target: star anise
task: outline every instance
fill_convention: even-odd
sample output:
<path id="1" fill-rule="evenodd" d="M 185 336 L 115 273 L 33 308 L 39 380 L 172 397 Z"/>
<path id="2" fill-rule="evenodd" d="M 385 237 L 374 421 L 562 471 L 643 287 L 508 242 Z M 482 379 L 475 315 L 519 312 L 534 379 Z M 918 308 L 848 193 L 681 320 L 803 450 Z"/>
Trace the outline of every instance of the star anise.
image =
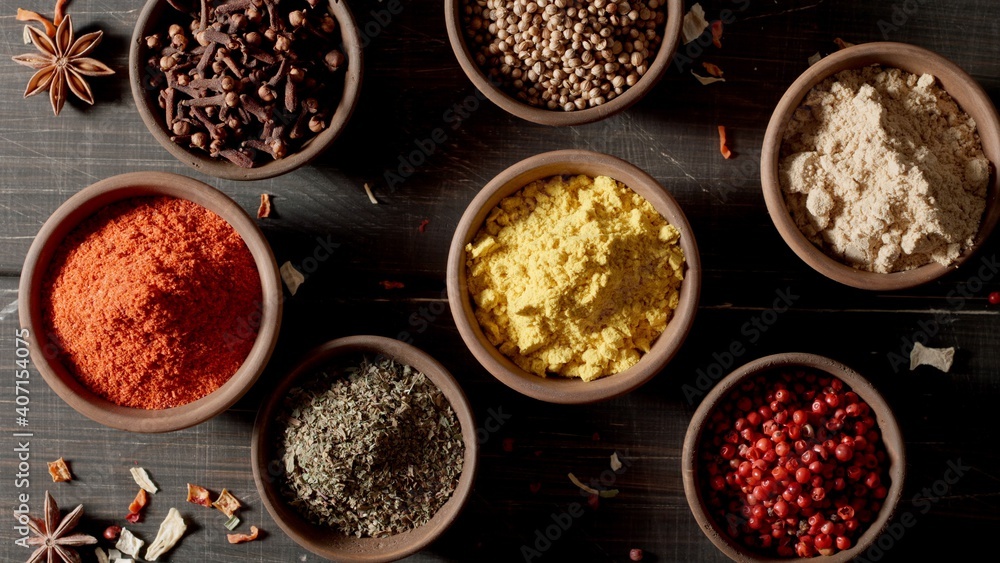
<path id="1" fill-rule="evenodd" d="M 83 504 L 78 506 L 64 517 L 60 517 L 60 510 L 54 498 L 46 491 L 44 520 L 29 516 L 27 524 L 29 528 L 35 535 L 27 540 L 27 544 L 40 547 L 30 555 L 27 563 L 80 563 L 81 559 L 73 547 L 85 545 L 96 544 L 97 540 L 92 536 L 81 534 L 67 535 L 78 523 L 83 513 Z"/>
<path id="2" fill-rule="evenodd" d="M 35 27 L 27 26 L 31 41 L 39 52 L 15 56 L 14 61 L 38 70 L 29 81 L 24 95 L 26 98 L 48 90 L 54 114 L 58 116 L 68 96 L 67 89 L 85 102 L 92 105 L 94 101 L 91 89 L 84 77 L 115 74 L 109 67 L 93 58 L 86 57 L 99 43 L 103 35 L 102 30 L 87 34 L 75 40 L 70 16 L 66 15 L 55 30 L 55 36 L 51 38 Z"/>

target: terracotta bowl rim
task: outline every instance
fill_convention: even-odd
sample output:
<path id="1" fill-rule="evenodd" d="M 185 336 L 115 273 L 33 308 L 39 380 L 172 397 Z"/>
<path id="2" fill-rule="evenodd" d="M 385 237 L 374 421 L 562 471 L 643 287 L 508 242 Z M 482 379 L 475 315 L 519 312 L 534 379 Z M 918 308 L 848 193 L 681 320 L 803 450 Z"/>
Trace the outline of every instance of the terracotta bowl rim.
<path id="1" fill-rule="evenodd" d="M 216 159 L 188 150 L 173 142 L 162 122 L 162 115 L 154 97 L 146 95 L 147 91 L 143 84 L 145 69 L 143 54 L 146 50 L 144 38 L 156 31 L 158 16 L 171 7 L 161 0 L 147 0 L 136 22 L 129 50 L 129 78 L 133 99 L 139 114 L 147 128 L 159 144 L 180 161 L 198 171 L 216 178 L 241 181 L 260 180 L 271 178 L 288 173 L 315 160 L 330 147 L 345 128 L 358 104 L 363 76 L 364 59 L 360 33 L 350 8 L 344 1 L 328 0 L 332 13 L 337 20 L 343 46 L 349 62 L 345 77 L 343 94 L 333 115 L 329 127 L 312 139 L 304 148 L 277 161 L 271 161 L 253 168 L 245 169 L 223 159 Z"/>
<path id="2" fill-rule="evenodd" d="M 134 172 L 111 177 L 86 187 L 58 207 L 40 229 L 27 253 L 19 284 L 19 318 L 21 326 L 28 329 L 30 354 L 37 369 L 53 391 L 79 413 L 103 425 L 132 432 L 153 433 L 175 431 L 199 424 L 230 408 L 251 388 L 265 368 L 277 342 L 282 313 L 282 287 L 276 261 L 267 241 L 254 221 L 238 204 L 223 193 L 195 179 L 166 172 Z M 78 383 L 60 362 L 46 353 L 47 339 L 44 347 L 37 337 L 41 328 L 40 292 L 52 254 L 67 234 L 81 222 L 107 203 L 134 198 L 161 195 L 192 201 L 212 211 L 227 221 L 241 236 L 253 256 L 260 277 L 263 303 L 257 338 L 246 360 L 233 376 L 216 391 L 186 405 L 160 410 L 150 410 L 120 406 L 98 396 Z"/>
<path id="3" fill-rule="evenodd" d="M 900 426 L 889 405 L 875 387 L 859 373 L 842 363 L 820 355 L 796 352 L 775 354 L 754 360 L 738 368 L 720 380 L 705 396 L 692 418 L 685 436 L 682 453 L 682 476 L 685 495 L 690 508 L 701 530 L 720 551 L 731 559 L 742 563 L 757 562 L 779 563 L 790 559 L 762 557 L 731 541 L 704 508 L 696 463 L 701 434 L 708 419 L 717 405 L 731 389 L 746 378 L 784 368 L 804 368 L 827 373 L 840 379 L 868 403 L 876 417 L 890 461 L 888 472 L 892 482 L 878 516 L 850 549 L 822 559 L 831 563 L 845 563 L 862 555 L 888 527 L 902 497 L 906 472 L 905 444 Z"/>
<path id="4" fill-rule="evenodd" d="M 461 386 L 445 367 L 427 353 L 404 342 L 380 336 L 360 335 L 335 339 L 313 349 L 282 378 L 267 400 L 261 405 L 254 424 L 251 446 L 251 463 L 255 485 L 267 511 L 283 531 L 300 546 L 322 557 L 347 563 L 372 563 L 398 560 L 420 551 L 443 534 L 459 515 L 471 495 L 478 465 L 478 444 L 476 438 L 476 421 L 470 404 Z M 365 353 L 381 354 L 413 367 L 424 374 L 445 394 L 461 425 L 465 450 L 463 470 L 456 488 L 451 497 L 427 524 L 413 530 L 384 539 L 347 536 L 335 530 L 317 526 L 306 521 L 285 503 L 274 481 L 283 469 L 279 466 L 275 474 L 267 459 L 273 450 L 270 441 L 281 400 L 297 381 L 338 357 L 348 357 Z M 340 542 L 331 543 L 331 538 Z"/>
<path id="5" fill-rule="evenodd" d="M 700 296 L 702 271 L 699 252 L 693 231 L 680 205 L 656 180 L 637 167 L 616 157 L 591 151 L 574 149 L 548 152 L 530 157 L 511 166 L 494 177 L 473 199 L 460 220 L 451 243 L 446 271 L 448 299 L 452 314 L 462 339 L 482 366 L 504 384 L 522 394 L 547 402 L 566 404 L 579 404 L 599 402 L 626 394 L 647 382 L 660 372 L 679 351 L 694 322 Z M 543 378 L 525 371 L 504 356 L 487 340 L 475 318 L 466 280 L 465 245 L 474 238 L 487 214 L 500 199 L 517 191 L 532 181 L 557 175 L 577 174 L 608 175 L 622 182 L 645 198 L 674 226 L 681 232 L 681 246 L 685 253 L 686 265 L 685 279 L 682 283 L 680 303 L 664 332 L 637 364 L 622 372 L 589 382 L 552 376 Z M 553 168 L 564 172 L 545 172 Z"/>
<path id="6" fill-rule="evenodd" d="M 509 113 L 524 120 L 546 126 L 576 126 L 599 121 L 621 112 L 635 104 L 650 92 L 663 76 L 680 44 L 684 9 L 683 0 L 667 0 L 667 14 L 662 44 L 648 70 L 637 83 L 609 102 L 593 108 L 568 112 L 535 107 L 520 101 L 495 85 L 486 76 L 476 63 L 467 45 L 461 27 L 459 12 L 462 6 L 462 0 L 445 0 L 444 5 L 448 36 L 452 49 L 464 73 L 481 93 L 495 104 Z"/>
<path id="7" fill-rule="evenodd" d="M 780 235 L 795 254 L 813 269 L 830 279 L 855 288 L 876 291 L 887 291 L 907 289 L 931 282 L 958 268 L 972 257 L 989 237 L 1000 219 L 1000 178 L 996 172 L 1000 160 L 1000 118 L 990 98 L 977 81 L 955 64 L 938 54 L 923 48 L 908 44 L 891 42 L 876 42 L 853 46 L 830 55 L 806 70 L 788 89 L 776 107 L 766 130 L 761 158 L 761 181 L 767 209 Z M 944 88 L 968 113 L 978 113 L 977 128 L 984 149 L 994 168 L 979 232 L 972 247 L 962 254 L 955 263 L 947 267 L 935 262 L 909 271 L 886 274 L 858 270 L 831 257 L 815 246 L 801 233 L 788 210 L 779 180 L 778 165 L 784 131 L 794 112 L 811 89 L 817 84 L 843 70 L 866 67 L 874 64 L 898 68 L 911 73 L 931 72 L 940 82 L 945 81 Z"/>

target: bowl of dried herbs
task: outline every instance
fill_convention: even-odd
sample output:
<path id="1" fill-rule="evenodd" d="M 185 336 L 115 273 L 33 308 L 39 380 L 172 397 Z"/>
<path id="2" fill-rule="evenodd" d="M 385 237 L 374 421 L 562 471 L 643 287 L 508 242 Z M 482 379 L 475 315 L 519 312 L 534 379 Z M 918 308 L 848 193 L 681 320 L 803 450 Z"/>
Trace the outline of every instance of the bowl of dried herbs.
<path id="1" fill-rule="evenodd" d="M 280 383 L 258 412 L 252 440 L 253 477 L 266 509 L 288 536 L 315 554 L 339 561 L 392 561 L 411 555 L 431 543 L 456 519 L 471 492 L 476 468 L 477 450 L 473 413 L 461 387 L 442 365 L 422 351 L 397 340 L 373 336 L 354 336 L 331 341 L 310 352 Z"/>
<path id="2" fill-rule="evenodd" d="M 149 0 L 138 18 L 130 48 L 129 68 L 133 97 L 142 120 L 159 143 L 181 161 L 206 174 L 231 180 L 257 180 L 281 175 L 312 161 L 328 148 L 344 128 L 357 103 L 362 79 L 363 60 L 360 34 L 347 3 L 333 0 Z"/>

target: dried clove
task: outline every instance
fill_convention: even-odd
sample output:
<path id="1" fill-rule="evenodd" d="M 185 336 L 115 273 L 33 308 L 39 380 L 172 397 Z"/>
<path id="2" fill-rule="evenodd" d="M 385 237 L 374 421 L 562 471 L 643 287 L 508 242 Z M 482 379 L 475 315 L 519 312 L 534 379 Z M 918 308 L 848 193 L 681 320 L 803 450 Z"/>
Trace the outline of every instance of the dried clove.
<path id="1" fill-rule="evenodd" d="M 157 87 L 167 129 L 175 142 L 242 166 L 255 166 L 270 159 L 280 159 L 300 149 L 329 125 L 329 114 L 338 104 L 345 68 L 350 64 L 343 52 L 335 19 L 329 13 L 325 2 L 310 0 L 168 0 L 180 15 L 166 20 L 167 31 L 148 36 L 143 43 L 148 52 L 150 83 Z"/>

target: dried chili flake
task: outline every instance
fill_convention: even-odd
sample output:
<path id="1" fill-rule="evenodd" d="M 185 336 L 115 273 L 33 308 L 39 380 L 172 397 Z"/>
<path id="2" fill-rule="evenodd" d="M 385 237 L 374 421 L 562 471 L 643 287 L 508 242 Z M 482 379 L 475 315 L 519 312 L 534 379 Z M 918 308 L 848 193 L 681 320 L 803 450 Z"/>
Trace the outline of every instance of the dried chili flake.
<path id="1" fill-rule="evenodd" d="M 714 47 L 722 49 L 721 39 L 723 35 L 723 23 L 721 20 L 717 20 L 711 23 L 711 30 L 713 41 Z"/>
<path id="2" fill-rule="evenodd" d="M 703 62 L 702 65 L 709 74 L 714 77 L 721 78 L 724 74 L 720 67 L 714 64 L 706 62 Z"/>
<path id="3" fill-rule="evenodd" d="M 504 452 L 511 453 L 514 449 L 514 438 L 504 438 L 502 441 L 502 448 Z"/>
<path id="4" fill-rule="evenodd" d="M 129 506 L 129 513 L 137 513 L 141 511 L 146 505 L 148 500 L 147 494 L 145 490 L 140 488 L 140 489 L 135 498 Z"/>
<path id="5" fill-rule="evenodd" d="M 233 517 L 235 511 L 241 507 L 241 503 L 226 489 L 224 487 L 216 501 L 211 505 L 219 510 L 229 518 Z"/>
<path id="6" fill-rule="evenodd" d="M 419 232 L 423 233 L 427 230 L 426 229 L 430 222 L 428 219 L 423 219 L 425 220 L 422 220 L 418 228 Z"/>
<path id="7" fill-rule="evenodd" d="M 138 523 L 141 519 L 141 513 L 137 512 L 130 512 L 125 518 L 126 521 L 130 523 Z"/>
<path id="8" fill-rule="evenodd" d="M 46 35 L 50 37 L 54 37 L 56 32 L 56 27 L 51 21 L 35 12 L 18 8 L 16 18 L 17 21 L 27 22 L 34 21 L 43 25 Z"/>
<path id="9" fill-rule="evenodd" d="M 265 193 L 260 195 L 260 204 L 257 213 L 257 218 L 269 218 L 272 210 L 271 203 L 271 196 Z"/>
<path id="10" fill-rule="evenodd" d="M 241 533 L 233 534 L 227 534 L 227 539 L 230 544 L 237 544 L 256 540 L 259 534 L 259 529 L 255 526 L 250 526 L 251 534 L 245 534 Z"/>
<path id="11" fill-rule="evenodd" d="M 722 155 L 726 160 L 732 158 L 732 152 L 727 145 L 727 135 L 725 126 L 719 125 L 718 129 L 720 140 L 720 151 Z"/>
<path id="12" fill-rule="evenodd" d="M 401 289 L 405 287 L 405 285 L 403 282 L 384 280 L 379 283 L 381 284 L 385 290 Z"/>
<path id="13" fill-rule="evenodd" d="M 188 483 L 187 486 L 188 492 L 187 497 L 187 501 L 191 503 L 201 505 L 207 507 L 212 507 L 212 502 L 210 499 L 210 492 L 206 489 L 202 487 Z"/>
<path id="14" fill-rule="evenodd" d="M 856 45 L 853 43 L 847 42 L 838 37 L 834 39 L 834 42 L 837 46 L 839 50 L 843 50 Z"/>
<path id="15" fill-rule="evenodd" d="M 48 470 L 53 481 L 54 482 L 67 482 L 72 480 L 72 475 L 64 459 L 62 457 L 52 462 L 48 462 Z"/>
<path id="16" fill-rule="evenodd" d="M 592 495 L 594 494 L 588 496 L 587 503 L 592 509 L 597 510 L 600 503 L 598 495 Z"/>
<path id="17" fill-rule="evenodd" d="M 69 0 L 57 0 L 55 7 L 54 14 L 53 23 L 57 26 L 60 24 L 65 16 L 65 6 Z"/>

